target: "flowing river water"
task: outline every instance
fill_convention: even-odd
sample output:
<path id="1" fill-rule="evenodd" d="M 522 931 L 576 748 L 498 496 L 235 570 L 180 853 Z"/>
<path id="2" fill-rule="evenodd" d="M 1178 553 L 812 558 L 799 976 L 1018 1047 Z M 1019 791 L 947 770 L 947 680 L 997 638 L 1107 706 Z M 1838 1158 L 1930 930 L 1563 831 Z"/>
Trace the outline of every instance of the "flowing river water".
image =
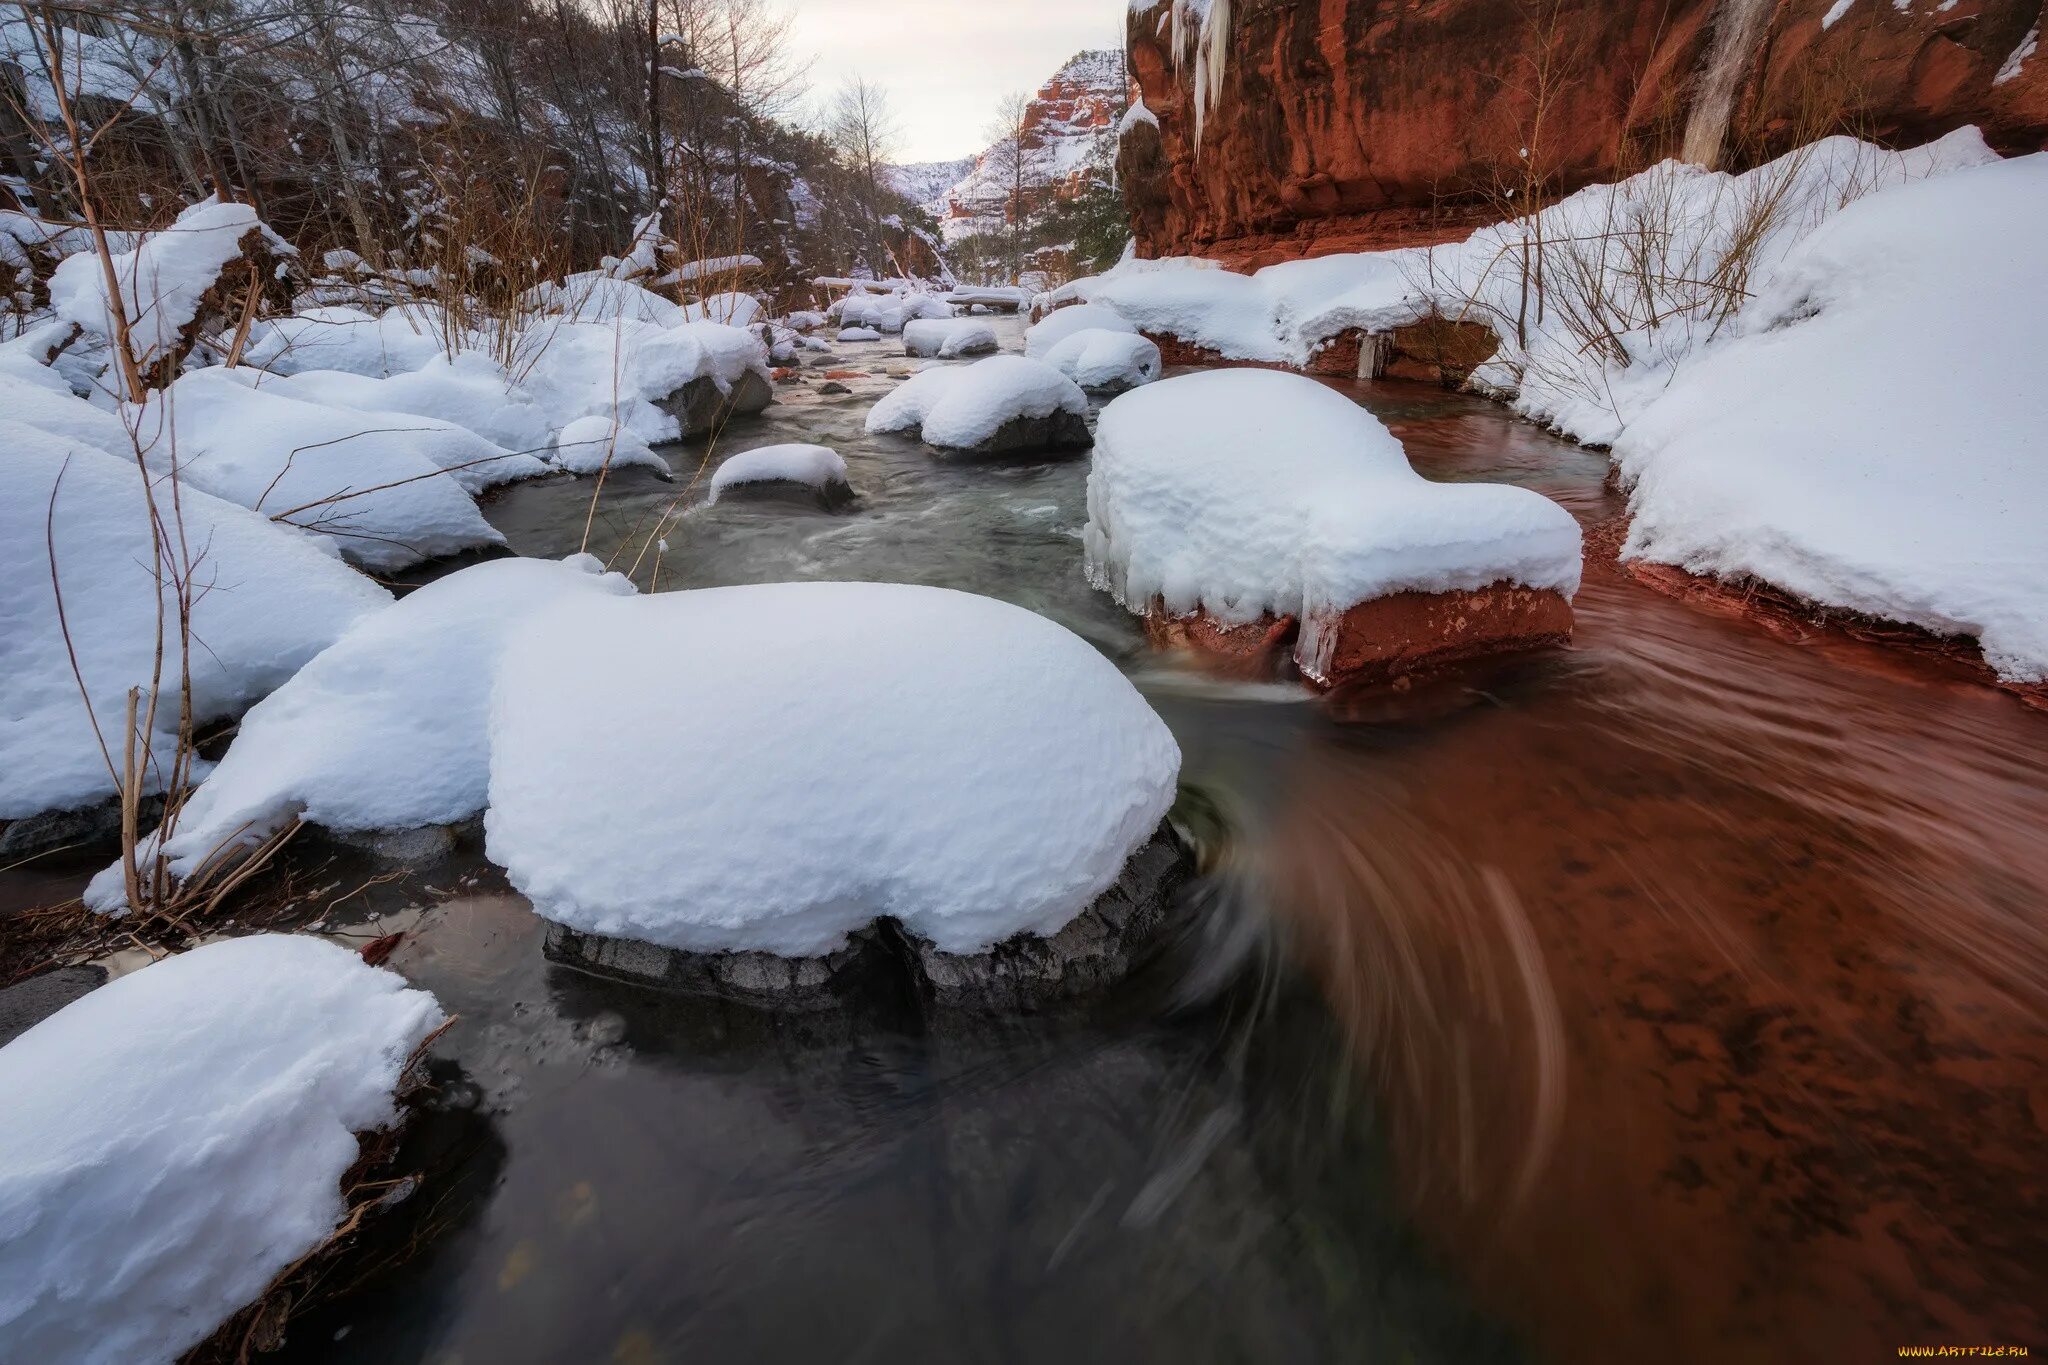
<path id="1" fill-rule="evenodd" d="M 1186 781 L 1215 810 L 1223 868 L 1162 963 L 1096 1011 L 924 1032 L 910 1019 L 784 1021 L 670 999 L 545 965 L 531 912 L 481 865 L 362 892 L 324 919 L 354 936 L 409 930 L 391 962 L 462 1017 L 438 1047 L 444 1084 L 409 1142 L 430 1173 L 375 1267 L 293 1327 L 285 1358 L 377 1362 L 726 1361 L 1856 1361 L 1940 1343 L 2048 1344 L 2048 717 L 1908 656 L 1824 634 L 1802 643 L 1661 595 L 1590 562 L 1573 646 L 1412 691 L 1330 705 L 1285 686 L 1223 683 L 1147 652 L 1135 622 L 1082 578 L 1087 462 L 959 466 L 861 428 L 871 402 L 915 364 L 874 344 L 838 348 L 850 394 L 821 396 L 821 368 L 711 453 L 804 439 L 840 449 L 861 499 L 848 514 L 753 502 L 690 507 L 666 532 L 662 589 L 800 578 L 895 579 L 1007 598 L 1067 624 L 1125 667 L 1179 737 Z M 1604 461 L 1471 398 L 1394 383 L 1346 386 L 1393 428 L 1426 476 L 1527 483 L 1597 526 L 1621 511 Z M 584 543 L 591 482 L 555 480 L 502 489 L 486 508 L 520 554 L 560 556 Z M 588 535 L 600 556 L 645 527 L 683 490 L 632 470 L 609 482 Z M 817 705 L 835 703 L 829 660 L 819 661 Z M 686 481 L 702 451 L 671 451 Z"/>

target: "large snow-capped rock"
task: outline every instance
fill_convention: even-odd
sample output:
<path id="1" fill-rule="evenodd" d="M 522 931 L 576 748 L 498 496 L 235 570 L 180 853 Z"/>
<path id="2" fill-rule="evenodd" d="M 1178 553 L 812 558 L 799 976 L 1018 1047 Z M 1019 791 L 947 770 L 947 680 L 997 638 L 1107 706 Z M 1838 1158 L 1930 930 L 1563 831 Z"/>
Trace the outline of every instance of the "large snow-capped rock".
<path id="1" fill-rule="evenodd" d="M 714 504 L 724 498 L 780 495 L 796 491 L 831 509 L 853 499 L 844 460 L 835 450 L 822 445 L 798 443 L 761 447 L 736 454 L 723 462 L 711 478 L 708 501 Z"/>
<path id="2" fill-rule="evenodd" d="M 166 476 L 174 467 L 182 483 L 333 539 L 345 557 L 370 569 L 394 570 L 475 547 L 501 545 L 504 537 L 484 520 L 470 492 L 450 470 L 463 465 L 478 471 L 512 456 L 468 430 L 407 415 L 370 413 L 300 400 L 260 385 L 254 370 L 213 368 L 189 372 L 145 404 L 132 406 L 128 417 L 147 442 L 150 468 Z"/>
<path id="3" fill-rule="evenodd" d="M 0 1359 L 81 1365 L 169 1365 L 263 1292 L 278 1274 L 326 1241 L 346 1215 L 341 1179 L 358 1157 L 357 1135 L 394 1122 L 393 1097 L 409 1057 L 444 1017 L 432 996 L 342 947 L 308 937 L 270 935 L 222 941 L 165 959 L 90 992 L 0 1049 L 0 1263 Z"/>
<path id="4" fill-rule="evenodd" d="M 1089 444 L 1086 396 L 1074 382 L 1054 368 L 1021 356 L 998 354 L 965 366 L 941 366 L 921 371 L 882 398 L 870 412 L 865 425 L 870 433 L 915 432 L 927 444 L 945 452 L 979 455 L 1077 449 Z"/>
<path id="5" fill-rule="evenodd" d="M 1758 578 L 1822 604 L 1979 639 L 1986 661 L 2009 680 L 2048 680 L 2048 388 L 2041 369 L 2048 352 L 2048 263 L 2032 230 L 2048 216 L 2048 153 L 1888 188 L 1844 209 L 1789 252 L 1725 337 L 1677 369 L 1660 395 L 1624 430 L 1614 449 L 1634 514 L 1623 554 L 1726 579 Z"/>
<path id="6" fill-rule="evenodd" d="M 537 619 L 506 654 L 493 708 L 488 850 L 543 915 L 581 932 L 706 953 L 743 950 L 810 959 L 844 948 L 849 935 L 885 915 L 946 953 L 975 954 L 1019 934 L 1054 935 L 1095 903 L 1159 826 L 1174 795 L 1180 755 L 1164 725 L 1114 666 L 1065 628 L 1015 606 L 948 590 L 892 584 L 802 583 L 711 589 L 616 601 L 581 601 Z M 615 716 L 644 709 L 667 717 L 657 730 L 618 726 Z M 605 694 L 605 707 L 562 706 L 562 697 Z M 829 704 L 814 680 L 831 678 Z"/>
<path id="7" fill-rule="evenodd" d="M 1159 345 L 1134 331 L 1110 330 L 1090 327 L 1071 332 L 1043 351 L 1042 360 L 1090 392 L 1116 392 L 1154 382 L 1162 375 L 1162 359 Z"/>
<path id="8" fill-rule="evenodd" d="M 963 318 L 941 320 L 921 319 L 905 323 L 902 332 L 906 354 L 916 357 L 950 359 L 992 354 L 1000 348 L 993 327 L 984 322 Z"/>
<path id="9" fill-rule="evenodd" d="M 193 720 L 201 725 L 234 713 L 279 685 L 352 626 L 390 604 L 388 593 L 343 564 L 321 541 L 189 486 L 180 491 L 184 550 L 159 578 L 146 491 L 136 463 L 61 436 L 0 418 L 0 577 L 10 586 L 0 598 L 0 818 L 11 819 L 98 802 L 116 793 L 128 689 L 150 687 L 161 608 L 170 643 L 164 679 L 176 690 L 178 579 L 186 580 L 193 603 L 190 669 Z M 176 698 L 166 694 L 147 744 L 145 790 L 160 790 L 179 721 Z M 90 714 L 80 693 L 80 678 L 93 703 Z M 167 503 L 170 489 L 159 484 L 158 499 Z"/>
<path id="10" fill-rule="evenodd" d="M 609 323 L 535 323 L 530 349 L 535 357 L 521 384 L 559 428 L 581 417 L 605 417 L 650 444 L 702 436 L 736 415 L 756 414 L 774 400 L 765 344 L 749 331 L 710 322 L 684 322 L 670 328 L 620 317 Z"/>
<path id="11" fill-rule="evenodd" d="M 1431 483 L 1412 471 L 1398 442 L 1372 414 L 1310 378 L 1261 370 L 1225 370 L 1163 381 L 1118 397 L 1101 414 L 1089 483 L 1085 541 L 1090 578 L 1133 611 L 1161 621 L 1198 619 L 1189 643 L 1233 644 L 1231 632 L 1249 632 L 1266 646 L 1281 643 L 1298 622 L 1295 661 L 1307 677 L 1325 685 L 1403 673 L 1422 665 L 1554 640 L 1570 633 L 1569 599 L 1580 583 L 1580 532 L 1571 514 L 1538 493 L 1506 485 Z"/>
<path id="12" fill-rule="evenodd" d="M 1056 309 L 1027 330 L 1024 337 L 1025 355 L 1042 360 L 1051 349 L 1072 334 L 1084 330 L 1135 333 L 1140 329 L 1114 309 L 1104 304 L 1084 302 Z"/>

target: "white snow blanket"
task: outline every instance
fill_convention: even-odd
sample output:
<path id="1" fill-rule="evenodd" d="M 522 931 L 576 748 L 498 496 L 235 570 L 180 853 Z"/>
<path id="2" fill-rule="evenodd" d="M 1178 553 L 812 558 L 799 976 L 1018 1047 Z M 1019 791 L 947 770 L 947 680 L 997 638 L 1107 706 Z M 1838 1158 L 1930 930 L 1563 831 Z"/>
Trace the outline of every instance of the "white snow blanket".
<path id="1" fill-rule="evenodd" d="M 1070 333 L 1045 350 L 1040 358 L 1088 391 L 1122 390 L 1157 381 L 1162 371 L 1161 353 L 1156 343 L 1132 331 L 1086 328 Z"/>
<path id="2" fill-rule="evenodd" d="M 393 1096 L 408 1057 L 444 1018 L 433 997 L 338 945 L 303 936 L 266 935 L 214 943 L 157 962 L 99 987 L 0 1049 L 0 1258 L 0 1359 L 73 1365 L 169 1365 L 263 1292 L 278 1274 L 326 1241 L 347 1215 L 341 1180 L 358 1155 L 358 1135 L 395 1121 Z"/>
<path id="3" fill-rule="evenodd" d="M 994 353 L 998 348 L 997 337 L 992 327 L 985 323 L 969 319 L 918 319 L 905 324 L 902 332 L 906 355 L 918 357 L 948 359 Z"/>
<path id="4" fill-rule="evenodd" d="M 118 294 L 137 361 L 146 368 L 176 350 L 180 334 L 194 319 L 203 297 L 216 285 L 223 267 L 240 257 L 243 238 L 254 234 L 271 253 L 294 256 L 297 252 L 263 224 L 249 205 L 208 199 L 183 211 L 169 227 L 144 234 L 130 250 L 113 253 L 111 260 Z M 89 250 L 61 260 L 49 282 L 51 305 L 57 315 L 100 337 L 114 336 L 106 262 Z"/>
<path id="5" fill-rule="evenodd" d="M 842 457 L 829 447 L 812 444 L 783 444 L 764 447 L 736 454 L 722 463 L 711 479 L 708 502 L 716 503 L 722 491 L 745 484 L 775 482 L 797 483 L 823 490 L 836 486 L 845 487 L 848 481 L 847 468 Z"/>
<path id="6" fill-rule="evenodd" d="M 536 324 L 546 332 L 535 341 L 534 358 L 521 384 L 559 429 L 586 415 L 615 421 L 650 445 L 680 439 L 682 432 L 678 419 L 659 405 L 694 380 L 709 376 L 723 394 L 751 369 L 765 385 L 770 382 L 766 348 L 758 337 L 741 329 L 706 322 L 684 323 L 670 328 L 621 318 L 609 323 Z"/>
<path id="7" fill-rule="evenodd" d="M 175 469 L 182 483 L 332 538 L 346 557 L 370 569 L 393 570 L 477 546 L 503 544 L 503 537 L 483 519 L 472 496 L 447 469 L 479 459 L 500 459 L 507 453 L 462 428 L 404 414 L 368 413 L 307 402 L 256 385 L 261 375 L 249 368 L 192 370 L 128 414 L 147 442 L 149 466 L 160 475 Z"/>
<path id="8" fill-rule="evenodd" d="M 294 815 L 337 831 L 403 830 L 458 822 L 478 813 L 485 805 L 489 762 L 488 704 L 505 643 L 539 612 L 564 601 L 585 612 L 597 598 L 633 593 L 632 584 L 585 555 L 559 562 L 511 558 L 471 566 L 421 588 L 388 609 L 366 616 L 246 715 L 228 752 L 189 802 L 175 836 L 161 850 L 175 876 L 187 876 L 216 848 L 242 831 L 243 842 L 262 840 Z M 86 902 L 102 912 L 121 909 L 124 895 L 118 865 L 94 878 Z"/>
<path id="9" fill-rule="evenodd" d="M 1100 303 L 1082 303 L 1057 309 L 1027 330 L 1024 337 L 1025 355 L 1042 360 L 1052 348 L 1074 333 L 1090 329 L 1110 332 L 1135 333 L 1139 329 L 1114 309 Z"/>
<path id="10" fill-rule="evenodd" d="M 1266 613 L 1298 616 L 1307 635 L 1355 604 L 1404 591 L 1437 592 L 1478 589 L 1503 581 L 1572 595 L 1580 584 L 1580 530 L 1569 512 L 1536 492 L 1507 485 L 1429 482 L 1413 472 L 1397 439 L 1368 411 L 1306 376 L 1259 370 L 1221 370 L 1169 379 L 1122 395 L 1102 410 L 1090 476 L 1085 542 L 1090 580 L 1137 613 L 1159 598 L 1170 614 L 1204 611 L 1225 624 L 1247 623 Z"/>
<path id="11" fill-rule="evenodd" d="M 443 335 L 444 321 L 437 308 L 393 308 L 375 316 L 354 307 L 335 305 L 302 310 L 290 316 L 262 322 L 253 327 L 243 356 L 250 364 L 281 374 L 292 374 L 302 370 L 338 370 L 374 378 L 410 372 L 445 354 Z"/>
<path id="12" fill-rule="evenodd" d="M 1044 418 L 1061 409 L 1085 417 L 1088 402 L 1081 388 L 1055 368 L 1021 356 L 998 354 L 965 366 L 941 366 L 920 371 L 877 402 L 864 424 L 869 433 L 917 432 L 926 443 L 942 449 L 969 449 L 989 441 L 1006 423 L 1019 418 Z"/>
<path id="13" fill-rule="evenodd" d="M 370 412 L 403 413 L 454 423 L 525 459 L 501 460 L 479 471 L 497 483 L 542 472 L 535 457 L 545 452 L 552 434 L 546 413 L 486 356 L 466 351 L 452 360 L 438 353 L 415 370 L 380 379 L 338 370 L 300 370 L 289 378 L 264 381 L 263 386 L 302 400 Z"/>
<path id="14" fill-rule="evenodd" d="M 900 333 L 907 322 L 921 319 L 944 320 L 954 316 L 951 304 L 936 295 L 919 292 L 880 295 L 855 292 L 836 302 L 831 309 L 843 326 L 869 328 L 888 334 Z"/>
<path id="15" fill-rule="evenodd" d="M 388 593 L 341 563 L 320 541 L 190 487 L 180 497 L 188 558 L 174 561 L 160 581 L 142 478 L 135 461 L 0 418 L 0 576 L 10 587 L 0 599 L 0 819 L 87 805 L 115 794 L 122 759 L 127 690 L 151 686 L 161 600 L 168 637 L 166 682 L 176 690 L 177 577 L 190 581 L 192 599 L 191 697 L 196 720 L 202 724 L 234 713 L 276 687 L 356 623 L 390 605 Z M 157 763 L 168 763 L 178 724 L 176 697 L 167 695 L 156 718 L 149 790 L 162 790 Z M 93 711 L 86 708 L 65 642 L 65 623 Z M 107 747 L 94 736 L 93 715 Z"/>
<path id="16" fill-rule="evenodd" d="M 627 280 L 615 278 L 601 270 L 570 275 L 562 283 L 546 282 L 532 287 L 521 296 L 521 303 L 531 315 L 559 317 L 569 322 L 610 323 L 623 319 L 666 327 L 676 326 L 687 320 L 682 305 Z"/>
<path id="17" fill-rule="evenodd" d="M 604 470 L 636 466 L 650 469 L 665 478 L 672 477 L 673 472 L 668 462 L 635 434 L 604 416 L 578 418 L 562 430 L 552 458 L 559 468 L 580 475 L 595 475 Z"/>
<path id="18" fill-rule="evenodd" d="M 535 455 L 505 448 L 465 425 L 431 413 L 434 408 L 453 414 L 476 415 L 465 410 L 481 406 L 494 387 L 507 414 L 538 417 L 532 403 L 517 403 L 486 379 L 479 392 L 467 392 L 461 381 L 450 382 L 445 360 L 437 360 L 435 373 L 422 372 L 380 380 L 338 371 L 306 371 L 283 379 L 246 372 L 260 391 L 351 414 L 367 440 L 401 439 L 441 468 L 473 496 L 497 485 L 545 474 L 548 466 Z M 387 399 L 403 406 L 380 407 Z"/>
<path id="19" fill-rule="evenodd" d="M 119 417 L 76 397 L 57 372 L 12 353 L 0 353 L 0 419 L 34 427 L 47 433 L 77 441 L 123 459 L 134 459 L 134 444 Z"/>
<path id="20" fill-rule="evenodd" d="M 568 605 L 536 619 L 507 652 L 493 706 L 488 850 L 543 915 L 582 930 L 695 950 L 752 949 L 799 956 L 828 952 L 878 916 L 891 916 L 948 952 L 975 952 L 1020 933 L 1054 934 L 1096 899 L 1163 819 L 1175 791 L 1180 755 L 1169 731 L 1115 666 L 1064 627 L 1017 607 L 955 591 L 895 584 L 805 583 L 711 589 Z M 644 712 L 666 717 L 656 731 L 617 725 L 616 716 Z M 564 706 L 563 697 L 604 695 L 605 707 Z M 818 678 L 829 678 L 833 705 L 818 705 Z"/>
<path id="21" fill-rule="evenodd" d="M 684 320 L 692 322 L 710 322 L 736 327 L 749 327 L 762 316 L 763 308 L 758 298 L 750 294 L 739 292 L 724 292 L 709 295 L 700 300 L 683 306 Z"/>
<path id="22" fill-rule="evenodd" d="M 2048 261 L 2037 230 L 2048 218 L 2048 155 L 2038 154 L 1883 190 L 1842 210 L 1792 250 L 1727 333 L 1677 368 L 1668 388 L 1630 424 L 1614 447 L 1634 515 L 1624 553 L 1720 577 L 1756 576 L 1817 602 L 1980 639 L 1986 661 L 2009 680 L 2048 679 Z"/>

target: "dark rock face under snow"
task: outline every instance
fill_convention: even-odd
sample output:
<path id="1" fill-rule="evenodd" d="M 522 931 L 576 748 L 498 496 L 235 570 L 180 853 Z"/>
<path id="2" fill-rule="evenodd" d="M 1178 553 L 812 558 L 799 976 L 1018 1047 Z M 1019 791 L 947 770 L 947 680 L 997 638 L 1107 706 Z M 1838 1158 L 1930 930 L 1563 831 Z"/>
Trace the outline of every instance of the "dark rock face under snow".
<path id="1" fill-rule="evenodd" d="M 761 1008 L 802 1012 L 858 1008 L 866 993 L 908 986 L 927 1009 L 976 1013 L 1030 1012 L 1096 994 L 1128 976 L 1160 942 L 1180 889 L 1192 874 L 1193 855 L 1169 827 L 1164 826 L 1127 861 L 1119 879 L 1086 910 L 1051 938 L 1022 934 L 975 955 L 949 954 L 883 920 L 852 936 L 844 949 L 821 957 L 791 958 L 760 952 L 700 953 L 582 932 L 550 922 L 543 946 L 548 959 L 595 974 Z"/>

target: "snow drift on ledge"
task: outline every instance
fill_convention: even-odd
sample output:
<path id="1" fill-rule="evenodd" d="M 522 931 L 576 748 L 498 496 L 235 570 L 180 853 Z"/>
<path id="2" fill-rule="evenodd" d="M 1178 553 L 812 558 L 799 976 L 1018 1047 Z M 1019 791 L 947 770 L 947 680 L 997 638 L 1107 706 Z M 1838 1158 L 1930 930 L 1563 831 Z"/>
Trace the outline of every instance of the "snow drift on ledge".
<path id="1" fill-rule="evenodd" d="M 224 941 L 171 957 L 98 988 L 0 1049 L 0 1318 L 0 1360 L 81 1365 L 168 1365 L 260 1294 L 277 1274 L 326 1240 L 346 1214 L 340 1180 L 358 1156 L 357 1134 L 389 1125 L 404 1062 L 443 1017 L 433 997 L 342 947 L 311 938 L 273 935 Z"/>
<path id="2" fill-rule="evenodd" d="M 1162 820 L 1174 796 L 1180 753 L 1163 723 L 1116 668 L 1066 628 L 1020 608 L 962 592 L 897 584 L 787 583 L 571 603 L 535 619 L 507 651 L 493 706 L 488 851 L 543 915 L 580 930 L 692 950 L 755 949 L 796 956 L 826 953 L 878 916 L 892 916 L 948 953 L 977 952 L 1021 932 L 1054 934 L 1105 891 Z M 657 731 L 617 724 L 619 714 L 662 714 Z M 562 697 L 605 695 L 604 707 L 563 706 Z"/>
<path id="3" fill-rule="evenodd" d="M 1500 580 L 1572 596 L 1580 582 L 1580 532 L 1571 514 L 1537 492 L 1509 485 L 1429 482 L 1413 472 L 1399 443 L 1370 412 L 1312 379 L 1282 372 L 1241 369 L 1184 375 L 1135 390 L 1109 403 L 1101 415 L 1088 487 L 1089 520 L 1084 533 L 1090 578 L 1133 611 L 1145 611 L 1156 597 L 1172 615 L 1202 610 L 1223 624 L 1243 624 L 1266 614 L 1297 616 L 1307 628 L 1356 604 L 1403 591 L 1440 592 L 1478 589 Z"/>

